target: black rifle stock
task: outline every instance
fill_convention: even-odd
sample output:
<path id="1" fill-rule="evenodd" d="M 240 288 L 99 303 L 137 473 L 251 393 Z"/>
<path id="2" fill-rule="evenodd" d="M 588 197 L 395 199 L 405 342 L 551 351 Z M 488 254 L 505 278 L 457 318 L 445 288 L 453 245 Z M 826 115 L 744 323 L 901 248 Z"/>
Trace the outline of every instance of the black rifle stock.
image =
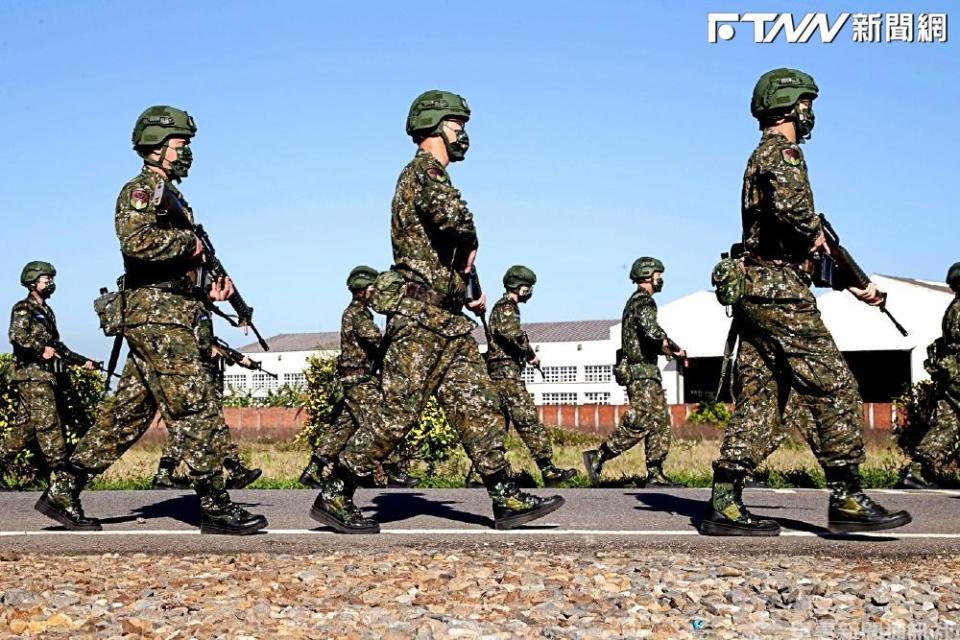
<path id="1" fill-rule="evenodd" d="M 851 287 L 866 289 L 871 283 L 870 279 L 848 251 L 841 245 L 839 236 L 825 216 L 821 212 L 820 217 L 827 246 L 830 253 L 817 255 L 814 260 L 815 264 L 813 279 L 815 285 L 841 290 Z M 882 299 L 879 309 L 884 313 L 904 337 L 908 336 L 908 332 L 903 326 L 892 314 L 887 307 L 887 293 L 879 290 L 876 292 Z"/>
<path id="2" fill-rule="evenodd" d="M 263 373 L 270 376 L 275 379 L 278 379 L 278 375 L 264 369 L 261 362 L 251 359 L 244 354 L 232 348 L 220 338 L 215 338 L 214 341 L 217 349 L 228 364 L 236 365 L 251 370 L 261 371 Z M 245 358 L 250 364 L 244 363 Z"/>
<path id="3" fill-rule="evenodd" d="M 201 286 L 205 286 L 207 273 L 212 279 L 228 277 L 228 273 L 217 256 L 211 240 L 201 224 L 196 224 L 192 229 L 202 245 L 205 259 L 201 266 L 201 275 L 199 282 Z M 227 300 L 236 314 L 236 322 L 228 316 L 223 316 L 236 327 L 250 327 L 264 351 L 268 351 L 271 349 L 252 321 L 253 309 L 245 301 L 234 283 L 234 292 Z"/>

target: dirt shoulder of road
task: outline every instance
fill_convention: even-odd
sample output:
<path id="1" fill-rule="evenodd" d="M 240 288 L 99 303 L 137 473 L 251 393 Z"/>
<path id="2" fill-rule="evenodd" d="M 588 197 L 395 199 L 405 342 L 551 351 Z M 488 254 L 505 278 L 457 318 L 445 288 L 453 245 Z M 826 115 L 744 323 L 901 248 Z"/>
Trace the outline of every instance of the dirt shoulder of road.
<path id="1" fill-rule="evenodd" d="M 276 554 L 46 556 L 38 554 L 0 553 L 0 634 L 52 638 L 112 637 L 179 638 L 527 638 L 785 638 L 892 637 L 955 637 L 960 634 L 960 556 L 841 559 L 802 556 L 740 557 L 648 551 L 537 551 L 515 546 L 476 544 L 453 547 L 333 551 L 300 556 Z"/>

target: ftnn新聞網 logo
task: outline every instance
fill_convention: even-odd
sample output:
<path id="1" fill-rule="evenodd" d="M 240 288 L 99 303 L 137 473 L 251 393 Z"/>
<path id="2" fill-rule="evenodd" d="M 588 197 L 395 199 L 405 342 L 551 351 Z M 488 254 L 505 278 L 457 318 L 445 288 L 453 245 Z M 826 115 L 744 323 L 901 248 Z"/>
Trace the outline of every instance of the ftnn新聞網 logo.
<path id="1" fill-rule="evenodd" d="M 854 13 L 844 12 L 831 19 L 827 13 L 807 13 L 797 17 L 790 13 L 758 12 L 737 13 L 727 12 L 712 12 L 707 14 L 707 34 L 709 43 L 733 40 L 737 33 L 737 26 L 752 25 L 753 42 L 768 44 L 781 39 L 787 43 L 800 44 L 809 42 L 817 34 L 822 43 L 832 43 L 849 24 L 852 41 L 856 43 L 905 42 L 930 43 L 936 42 L 943 43 L 948 41 L 947 13 Z"/>

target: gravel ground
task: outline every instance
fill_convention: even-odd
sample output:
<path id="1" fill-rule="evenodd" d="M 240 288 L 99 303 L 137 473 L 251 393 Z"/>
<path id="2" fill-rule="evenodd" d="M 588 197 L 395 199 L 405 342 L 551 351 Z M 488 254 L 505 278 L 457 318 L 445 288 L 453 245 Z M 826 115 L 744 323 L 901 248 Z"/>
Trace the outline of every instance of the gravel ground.
<path id="1" fill-rule="evenodd" d="M 109 638 L 430 638 L 960 638 L 960 556 L 913 557 L 908 560 L 793 557 L 710 557 L 643 551 L 581 551 L 549 553 L 501 544 L 429 549 L 403 548 L 373 553 L 341 551 L 303 556 L 260 554 L 176 556 L 145 555 L 50 556 L 6 553 L 0 556 L 0 637 Z"/>

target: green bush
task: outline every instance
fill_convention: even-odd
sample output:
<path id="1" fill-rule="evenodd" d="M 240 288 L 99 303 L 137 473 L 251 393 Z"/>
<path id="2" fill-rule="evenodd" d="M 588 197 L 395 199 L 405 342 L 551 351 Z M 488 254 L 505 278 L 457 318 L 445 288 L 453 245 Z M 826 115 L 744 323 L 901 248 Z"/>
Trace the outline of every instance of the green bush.
<path id="1" fill-rule="evenodd" d="M 720 426 L 724 426 L 731 419 L 732 415 L 726 404 L 721 402 L 717 403 L 713 402 L 701 402 L 695 411 L 691 412 L 687 418 L 688 422 L 704 424 L 714 424 Z"/>
<path id="2" fill-rule="evenodd" d="M 301 408 L 307 404 L 307 393 L 302 387 L 285 384 L 274 390 L 268 390 L 265 396 L 254 396 L 252 391 L 239 392 L 231 386 L 225 392 L 223 402 L 224 407 L 272 407 Z"/>

